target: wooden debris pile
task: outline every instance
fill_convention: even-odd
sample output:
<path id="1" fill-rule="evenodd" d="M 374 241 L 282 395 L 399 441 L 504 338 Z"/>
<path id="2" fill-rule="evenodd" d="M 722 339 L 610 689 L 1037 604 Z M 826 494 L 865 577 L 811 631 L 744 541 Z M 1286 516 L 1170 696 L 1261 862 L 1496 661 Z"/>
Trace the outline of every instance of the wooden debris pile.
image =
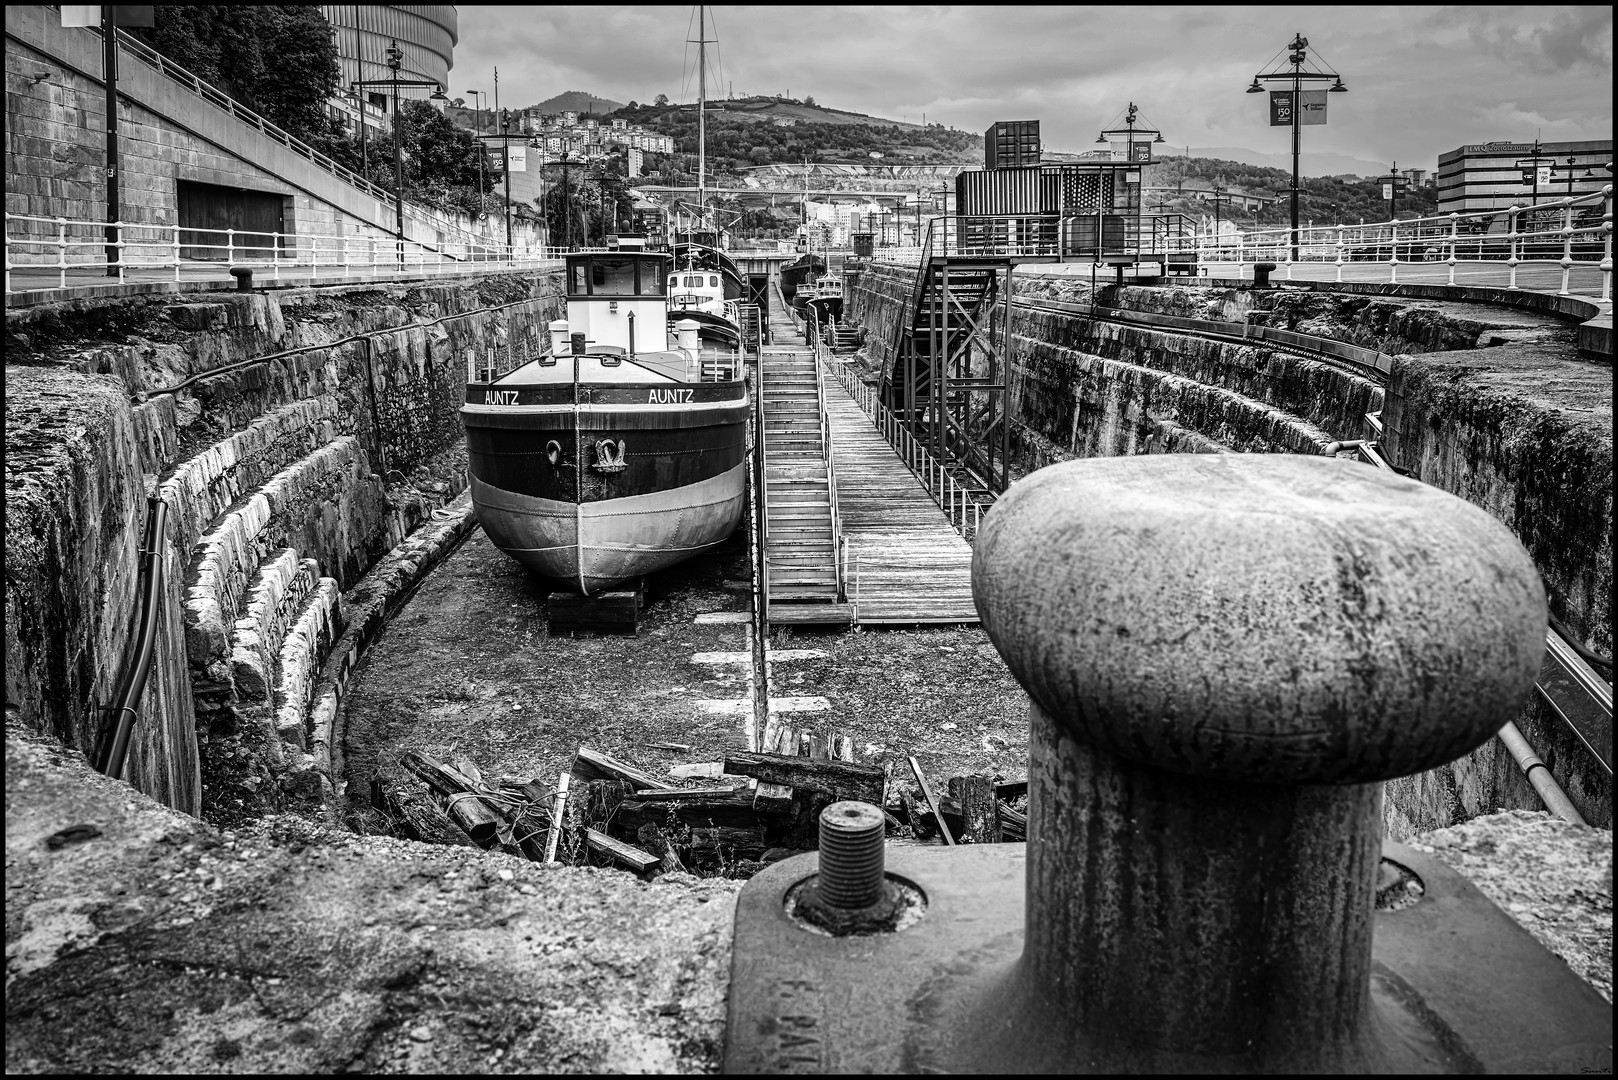
<path id="1" fill-rule="evenodd" d="M 920 798 L 903 789 L 896 789 L 892 797 L 894 801 L 886 808 L 891 816 L 908 825 L 916 840 L 926 841 L 938 836 L 947 844 L 1022 842 L 1026 839 L 1027 780 L 1004 781 L 999 778 L 980 775 L 956 776 L 948 778 L 944 794 L 934 793 L 915 758 L 911 756 L 909 764 L 920 793 Z M 938 826 L 941 817 L 947 832 Z"/>
<path id="2" fill-rule="evenodd" d="M 539 862 L 623 866 L 641 874 L 686 870 L 746 877 L 769 863 L 817 845 L 819 812 L 834 801 L 857 800 L 883 806 L 887 776 L 883 768 L 820 756 L 733 752 L 722 762 L 680 770 L 701 777 L 699 787 L 677 787 L 589 747 L 580 746 L 570 770 L 555 781 L 486 780 L 475 764 L 462 757 L 448 764 L 416 751 L 403 755 L 401 766 L 426 784 L 425 794 L 372 781 L 372 804 L 389 819 L 398 835 L 431 842 L 473 844 L 486 850 L 498 849 Z"/>

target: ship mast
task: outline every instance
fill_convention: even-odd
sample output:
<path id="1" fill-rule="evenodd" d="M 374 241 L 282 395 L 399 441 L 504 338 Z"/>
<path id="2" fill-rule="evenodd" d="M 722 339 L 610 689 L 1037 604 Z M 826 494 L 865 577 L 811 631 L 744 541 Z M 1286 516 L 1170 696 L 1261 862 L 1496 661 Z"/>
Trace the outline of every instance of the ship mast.
<path id="1" fill-rule="evenodd" d="M 705 27 L 705 5 L 699 5 L 699 174 L 699 224 L 705 221 L 705 47 L 706 42 Z"/>

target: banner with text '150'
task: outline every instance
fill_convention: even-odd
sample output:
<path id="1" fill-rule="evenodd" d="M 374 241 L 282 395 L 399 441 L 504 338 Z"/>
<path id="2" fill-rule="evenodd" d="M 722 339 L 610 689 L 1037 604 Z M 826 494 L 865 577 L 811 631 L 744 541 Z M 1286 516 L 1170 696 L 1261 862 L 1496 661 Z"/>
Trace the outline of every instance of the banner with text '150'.
<path id="1" fill-rule="evenodd" d="M 1269 96 L 1270 102 L 1270 126 L 1291 126 L 1293 122 L 1293 95 L 1291 91 L 1271 91 Z"/>

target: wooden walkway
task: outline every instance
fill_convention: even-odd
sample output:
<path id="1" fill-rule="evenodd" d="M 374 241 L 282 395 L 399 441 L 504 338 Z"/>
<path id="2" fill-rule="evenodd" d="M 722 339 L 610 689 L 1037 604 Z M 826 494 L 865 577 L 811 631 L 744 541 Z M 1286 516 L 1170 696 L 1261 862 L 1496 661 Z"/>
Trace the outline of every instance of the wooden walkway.
<path id="1" fill-rule="evenodd" d="M 832 437 L 834 466 L 842 533 L 848 546 L 845 588 L 848 599 L 856 603 L 859 624 L 975 624 L 979 621 L 971 590 L 971 547 L 952 527 L 944 512 L 880 433 L 872 421 L 830 373 L 825 374 L 825 396 Z"/>

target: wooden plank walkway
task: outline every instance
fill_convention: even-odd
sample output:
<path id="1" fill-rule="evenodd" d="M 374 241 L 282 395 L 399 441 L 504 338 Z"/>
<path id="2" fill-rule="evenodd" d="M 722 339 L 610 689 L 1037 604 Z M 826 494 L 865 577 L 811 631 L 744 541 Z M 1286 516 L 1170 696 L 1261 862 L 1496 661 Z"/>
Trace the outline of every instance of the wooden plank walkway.
<path id="1" fill-rule="evenodd" d="M 835 377 L 828 373 L 825 380 L 826 405 L 830 423 L 842 534 L 849 543 L 845 589 L 849 600 L 855 601 L 860 624 L 975 624 L 979 621 L 971 590 L 971 547 L 952 527 L 944 512 Z"/>

